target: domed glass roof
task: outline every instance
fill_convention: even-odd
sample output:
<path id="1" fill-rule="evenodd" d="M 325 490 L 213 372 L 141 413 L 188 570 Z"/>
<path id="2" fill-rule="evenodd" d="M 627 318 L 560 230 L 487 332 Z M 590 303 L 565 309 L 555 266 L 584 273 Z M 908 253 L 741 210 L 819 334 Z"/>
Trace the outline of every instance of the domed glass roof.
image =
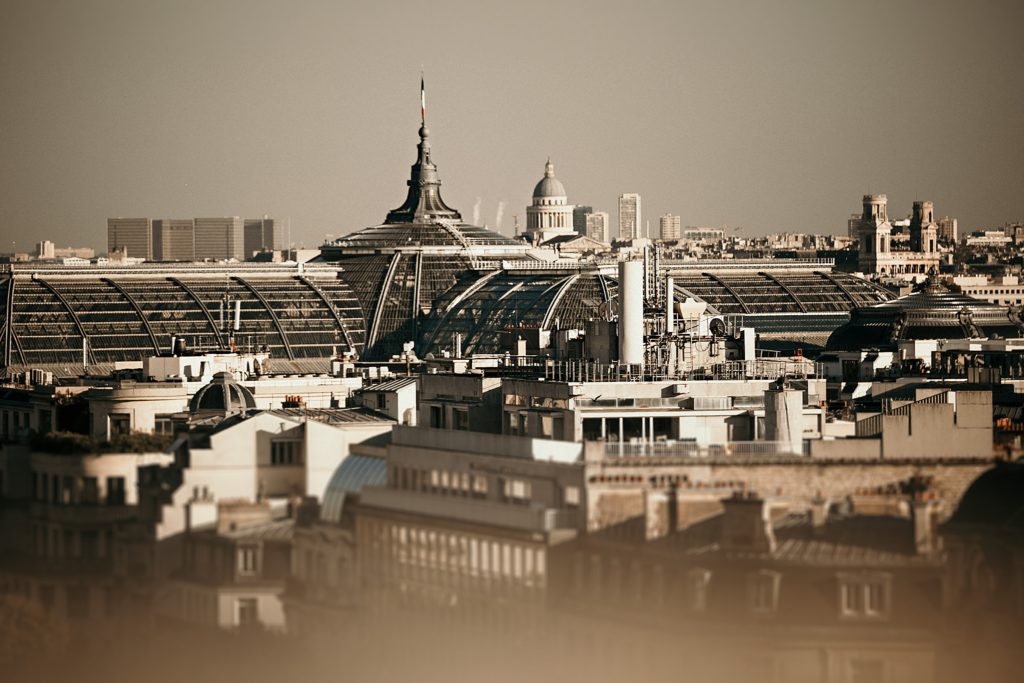
<path id="1" fill-rule="evenodd" d="M 387 466 L 385 458 L 352 454 L 346 457 L 333 473 L 323 496 L 321 508 L 321 521 L 336 523 L 341 521 L 345 500 L 350 494 L 356 494 L 365 486 L 381 486 L 386 483 L 387 473 Z"/>
<path id="2" fill-rule="evenodd" d="M 464 277 L 475 279 L 482 273 L 499 269 L 503 260 L 534 260 L 529 254 L 529 245 L 484 228 L 463 223 L 459 213 L 445 204 L 440 195 L 440 183 L 436 167 L 430 159 L 429 133 L 424 126 L 421 130 L 417 161 L 412 167 L 407 199 L 402 206 L 388 213 L 385 223 L 355 232 L 322 246 L 320 260 L 338 262 L 343 267 L 342 277 L 351 287 L 362 307 L 367 329 L 363 359 L 383 360 L 401 352 L 404 343 L 420 339 L 424 320 L 434 309 L 435 301 Z"/>
<path id="3" fill-rule="evenodd" d="M 615 296 L 617 289 L 615 281 L 597 272 L 584 272 L 553 269 L 546 271 L 501 271 L 489 273 L 475 279 L 462 281 L 438 302 L 437 311 L 421 342 L 422 349 L 436 354 L 444 349 L 449 349 L 456 334 L 462 334 L 464 354 L 503 352 L 502 333 L 513 328 L 528 328 L 551 329 L 558 325 L 562 327 L 581 327 L 586 320 L 601 317 L 607 303 Z"/>
<path id="4" fill-rule="evenodd" d="M 993 337 L 1012 338 L 1024 336 L 1024 325 L 1010 316 L 1010 309 L 952 291 L 940 283 L 931 283 L 923 289 L 878 305 L 855 309 L 851 314 L 851 320 L 839 328 L 830 336 L 826 348 L 830 350 L 861 350 L 867 348 L 893 347 L 901 340 L 957 339 L 989 338 Z"/>
<path id="5" fill-rule="evenodd" d="M 243 412 L 256 408 L 254 397 L 250 390 L 234 381 L 230 374 L 225 372 L 220 372 L 215 374 L 210 383 L 202 387 L 195 393 L 190 401 L 189 409 L 191 413 L 206 412 L 214 412 L 226 415 Z"/>
<path id="6" fill-rule="evenodd" d="M 537 184 L 533 192 L 533 198 L 537 199 L 548 198 L 564 198 L 567 196 L 564 186 L 558 179 L 554 177 L 554 167 L 549 159 L 545 166 L 545 172 L 544 176 Z"/>

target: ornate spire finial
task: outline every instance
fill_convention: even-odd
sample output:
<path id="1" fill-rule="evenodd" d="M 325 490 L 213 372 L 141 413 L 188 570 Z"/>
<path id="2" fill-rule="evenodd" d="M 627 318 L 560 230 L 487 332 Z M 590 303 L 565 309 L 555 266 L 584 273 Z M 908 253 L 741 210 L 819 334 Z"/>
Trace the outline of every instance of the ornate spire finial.
<path id="1" fill-rule="evenodd" d="M 385 220 L 386 223 L 401 223 L 429 221 L 436 218 L 441 218 L 460 221 L 461 217 L 458 212 L 444 204 L 439 191 L 441 183 L 437 175 L 436 166 L 432 163 L 430 154 L 429 133 L 425 123 L 426 108 L 425 93 L 425 80 L 421 69 L 421 126 L 419 130 L 418 158 L 411 168 L 410 180 L 406 182 L 409 188 L 405 203 L 400 207 L 389 212 Z"/>

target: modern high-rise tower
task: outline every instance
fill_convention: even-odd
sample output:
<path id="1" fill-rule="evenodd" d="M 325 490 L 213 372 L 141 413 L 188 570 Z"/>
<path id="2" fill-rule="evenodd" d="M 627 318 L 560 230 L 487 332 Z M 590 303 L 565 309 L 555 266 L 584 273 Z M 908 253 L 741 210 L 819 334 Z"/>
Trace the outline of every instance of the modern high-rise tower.
<path id="1" fill-rule="evenodd" d="M 107 222 L 108 234 L 107 248 L 108 253 L 123 249 L 128 257 L 133 258 L 153 259 L 152 226 L 150 219 L 146 218 L 108 218 Z"/>
<path id="2" fill-rule="evenodd" d="M 590 238 L 602 242 L 608 242 L 608 233 L 609 213 L 600 211 L 598 212 L 592 212 L 586 215 L 585 235 Z"/>
<path id="3" fill-rule="evenodd" d="M 625 193 L 619 197 L 619 239 L 634 239 L 642 237 L 641 202 L 641 198 L 639 194 L 635 193 Z"/>
<path id="4" fill-rule="evenodd" d="M 677 215 L 666 214 L 661 216 L 659 221 L 660 227 L 659 234 L 661 240 L 677 240 L 681 238 L 681 217 Z"/>
<path id="5" fill-rule="evenodd" d="M 194 219 L 195 231 L 195 259 L 227 260 L 232 259 L 243 260 L 244 256 L 243 230 L 244 226 L 243 218 L 237 217 L 199 218 Z"/>
<path id="6" fill-rule="evenodd" d="M 194 223 L 193 219 L 154 219 L 152 223 L 153 229 L 153 258 L 157 261 L 191 261 L 195 259 L 195 246 Z"/>
<path id="7" fill-rule="evenodd" d="M 275 251 L 283 248 L 280 231 L 280 227 L 276 223 L 274 219 L 265 216 L 261 219 L 244 219 L 244 258 L 249 259 L 255 253 L 263 251 Z"/>

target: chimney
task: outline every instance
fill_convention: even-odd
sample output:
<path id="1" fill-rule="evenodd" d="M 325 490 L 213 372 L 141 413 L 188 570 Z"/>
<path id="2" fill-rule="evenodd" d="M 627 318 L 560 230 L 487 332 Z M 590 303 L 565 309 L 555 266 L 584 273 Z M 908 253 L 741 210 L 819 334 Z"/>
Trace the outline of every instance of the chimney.
<path id="1" fill-rule="evenodd" d="M 814 536 L 823 536 L 828 519 L 830 504 L 828 500 L 823 497 L 820 492 L 810 501 L 810 518 Z"/>
<path id="2" fill-rule="evenodd" d="M 723 549 L 734 550 L 764 552 L 774 552 L 776 544 L 766 501 L 753 494 L 744 494 L 737 492 L 732 497 L 723 499 L 724 512 L 722 520 L 721 538 Z"/>
<path id="3" fill-rule="evenodd" d="M 915 549 L 918 555 L 931 555 L 937 552 L 939 548 L 939 539 L 936 533 L 937 507 L 935 501 L 923 496 L 915 496 L 911 501 L 911 518 L 913 529 Z"/>
<path id="4" fill-rule="evenodd" d="M 642 366 L 644 361 L 644 274 L 643 263 L 639 261 L 619 261 L 619 287 L 618 291 L 619 305 L 619 322 L 618 326 L 619 342 L 619 363 L 634 366 Z"/>

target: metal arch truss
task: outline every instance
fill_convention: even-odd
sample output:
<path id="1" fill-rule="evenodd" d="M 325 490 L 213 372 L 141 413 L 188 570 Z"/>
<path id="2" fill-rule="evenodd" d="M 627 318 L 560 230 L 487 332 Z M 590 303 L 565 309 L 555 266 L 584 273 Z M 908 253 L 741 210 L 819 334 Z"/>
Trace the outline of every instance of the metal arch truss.
<path id="1" fill-rule="evenodd" d="M 355 343 L 341 315 L 333 304 L 323 291 L 313 282 L 305 276 L 300 275 L 295 277 L 308 288 L 315 293 L 328 309 L 342 333 L 350 350 L 353 352 L 358 353 Z"/>
<path id="2" fill-rule="evenodd" d="M 211 313 L 191 287 L 177 277 L 169 277 L 168 280 L 183 290 L 196 304 L 202 312 L 219 344 L 225 345 L 225 341 Z"/>
<path id="3" fill-rule="evenodd" d="M 68 313 L 71 319 L 73 324 L 85 343 L 90 364 L 96 365 L 96 361 L 94 353 L 88 337 L 80 320 L 73 308 L 61 293 L 52 285 L 48 282 L 33 275 L 33 280 L 41 285 L 51 293 L 65 309 Z"/>
<path id="4" fill-rule="evenodd" d="M 365 345 L 366 349 L 371 349 L 376 343 L 382 316 L 385 307 L 388 294 L 398 265 L 403 255 L 401 251 L 396 251 L 392 258 L 385 276 L 379 296 L 370 330 Z"/>
<path id="5" fill-rule="evenodd" d="M 155 355 L 160 355 L 161 351 L 159 343 L 146 315 L 135 299 L 119 284 L 112 279 L 104 277 L 101 280 L 112 287 L 122 295 L 135 311 L 146 330 L 153 346 Z"/>
<path id="6" fill-rule="evenodd" d="M 278 317 L 264 296 L 251 284 L 241 277 L 233 275 L 231 279 L 244 287 L 256 297 L 264 307 L 270 317 L 272 322 L 280 337 L 289 360 L 295 360 L 294 354 L 282 325 Z"/>
<path id="7" fill-rule="evenodd" d="M 701 274 L 722 286 L 743 310 L 744 313 L 748 314 L 752 313 L 749 307 L 731 286 L 718 276 L 709 272 L 705 272 Z"/>
<path id="8" fill-rule="evenodd" d="M 799 308 L 802 313 L 807 313 L 808 311 L 806 306 L 795 294 L 789 287 L 772 274 L 765 272 L 757 273 L 775 284 L 787 294 Z"/>
<path id="9" fill-rule="evenodd" d="M 837 278 L 830 273 L 822 271 L 813 271 L 818 275 L 831 282 L 844 293 L 851 303 L 856 308 L 860 306 L 860 303 L 849 289 Z"/>

